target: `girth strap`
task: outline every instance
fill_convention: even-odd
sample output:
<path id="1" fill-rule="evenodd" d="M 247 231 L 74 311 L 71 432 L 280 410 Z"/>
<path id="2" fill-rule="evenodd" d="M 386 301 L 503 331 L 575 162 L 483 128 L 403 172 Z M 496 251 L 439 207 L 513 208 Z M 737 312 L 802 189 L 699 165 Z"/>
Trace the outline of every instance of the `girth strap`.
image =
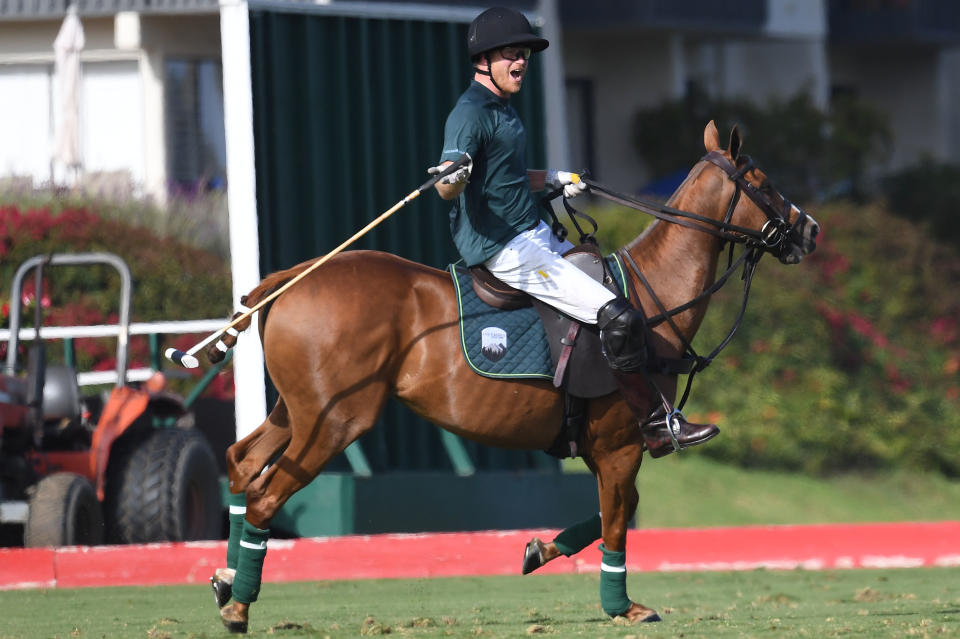
<path id="1" fill-rule="evenodd" d="M 563 347 L 557 364 L 553 381 L 554 387 L 559 388 L 563 386 L 565 380 L 567 368 L 573 349 L 576 344 L 576 340 L 582 326 L 579 322 L 571 321 L 567 336 L 561 340 Z"/>

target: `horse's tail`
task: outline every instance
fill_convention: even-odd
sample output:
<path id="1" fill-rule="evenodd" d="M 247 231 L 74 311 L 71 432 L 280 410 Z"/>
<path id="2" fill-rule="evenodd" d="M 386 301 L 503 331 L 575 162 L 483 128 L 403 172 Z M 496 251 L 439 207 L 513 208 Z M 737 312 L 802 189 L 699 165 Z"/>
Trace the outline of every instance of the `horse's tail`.
<path id="1" fill-rule="evenodd" d="M 240 300 L 242 305 L 249 308 L 254 306 L 314 263 L 318 257 L 287 269 L 270 274 L 258 285 Z M 209 361 L 213 364 L 221 362 L 225 357 L 227 352 L 236 345 L 239 334 L 249 328 L 252 320 L 252 313 L 230 328 L 226 329 L 219 340 L 207 349 L 206 354 Z M 241 316 L 244 312 L 236 312 L 230 320 L 234 320 Z M 264 308 L 261 316 L 265 315 L 267 308 Z"/>

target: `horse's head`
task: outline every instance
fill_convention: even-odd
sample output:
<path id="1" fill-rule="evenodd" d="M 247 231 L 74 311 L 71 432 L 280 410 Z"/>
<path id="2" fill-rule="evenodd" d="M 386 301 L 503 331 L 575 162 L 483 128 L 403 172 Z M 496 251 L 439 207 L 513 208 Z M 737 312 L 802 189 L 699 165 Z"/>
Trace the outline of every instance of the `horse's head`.
<path id="1" fill-rule="evenodd" d="M 728 149 L 720 147 L 719 133 L 714 122 L 710 121 L 704 130 L 704 143 L 707 153 L 703 159 L 721 168 L 734 184 L 736 189 L 729 205 L 724 222 L 757 235 L 765 250 L 775 255 L 783 264 L 798 264 L 803 256 L 815 250 L 819 225 L 814 219 L 784 197 L 773 185 L 765 173 L 753 165 L 752 159 L 741 152 L 742 139 L 737 126 L 732 129 Z"/>

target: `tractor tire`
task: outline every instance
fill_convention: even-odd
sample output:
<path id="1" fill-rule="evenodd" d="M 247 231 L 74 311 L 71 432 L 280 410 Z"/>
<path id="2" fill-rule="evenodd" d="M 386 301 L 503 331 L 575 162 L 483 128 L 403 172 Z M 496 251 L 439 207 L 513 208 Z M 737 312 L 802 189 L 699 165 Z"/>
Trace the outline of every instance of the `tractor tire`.
<path id="1" fill-rule="evenodd" d="M 222 530 L 222 507 L 217 466 L 211 447 L 200 432 L 175 428 L 154 430 L 145 438 L 111 453 L 108 472 L 106 503 L 108 538 L 111 543 L 144 543 L 164 541 L 183 541 L 220 538 Z"/>
<path id="2" fill-rule="evenodd" d="M 96 545 L 104 543 L 104 525 L 101 506 L 92 483 L 84 477 L 73 473 L 60 472 L 45 477 L 37 484 L 29 502 L 29 511 L 24 530 L 24 546 L 32 547 L 82 545 Z"/>

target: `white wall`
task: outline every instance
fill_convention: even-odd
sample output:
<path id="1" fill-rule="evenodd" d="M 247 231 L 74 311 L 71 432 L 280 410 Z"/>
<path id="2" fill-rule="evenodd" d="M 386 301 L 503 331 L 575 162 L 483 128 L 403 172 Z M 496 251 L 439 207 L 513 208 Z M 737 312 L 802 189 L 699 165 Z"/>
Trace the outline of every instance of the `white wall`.
<path id="1" fill-rule="evenodd" d="M 119 61 L 114 62 L 88 63 L 84 65 L 82 120 L 84 124 L 82 133 L 85 166 L 86 172 L 100 172 L 127 171 L 134 185 L 142 185 L 145 180 L 145 164 L 143 98 L 138 61 Z"/>
<path id="2" fill-rule="evenodd" d="M 934 49 L 897 47 L 878 47 L 867 50 L 849 47 L 833 47 L 830 59 L 833 84 L 852 88 L 858 96 L 888 115 L 895 140 L 887 168 L 896 169 L 915 162 L 925 154 L 946 160 L 948 135 L 950 127 L 940 100 L 944 90 L 940 76 L 940 53 Z"/>
<path id="3" fill-rule="evenodd" d="M 594 81 L 595 132 L 597 153 L 596 166 L 590 168 L 602 181 L 622 190 L 631 190 L 649 181 L 631 142 L 632 119 L 639 109 L 654 106 L 664 100 L 676 97 L 676 72 L 672 65 L 683 63 L 669 56 L 670 51 L 677 51 L 677 47 L 671 48 L 671 37 L 661 34 L 611 33 L 567 33 L 564 38 L 566 74 L 568 78 L 585 78 Z M 695 149 L 691 154 L 692 161 L 697 158 Z"/>
<path id="4" fill-rule="evenodd" d="M 815 104 L 824 109 L 828 106 L 829 88 L 829 71 L 827 67 L 826 51 L 823 40 L 782 39 L 778 40 L 752 40 L 730 41 L 716 47 L 716 54 L 720 63 L 718 70 L 720 80 L 719 95 L 731 98 L 748 98 L 760 103 L 772 97 L 784 99 L 794 96 L 799 92 L 809 92 Z"/>
<path id="5" fill-rule="evenodd" d="M 0 176 L 29 176 L 49 180 L 52 138 L 50 70 L 48 65 L 30 64 L 0 66 L 0 118 Z"/>

